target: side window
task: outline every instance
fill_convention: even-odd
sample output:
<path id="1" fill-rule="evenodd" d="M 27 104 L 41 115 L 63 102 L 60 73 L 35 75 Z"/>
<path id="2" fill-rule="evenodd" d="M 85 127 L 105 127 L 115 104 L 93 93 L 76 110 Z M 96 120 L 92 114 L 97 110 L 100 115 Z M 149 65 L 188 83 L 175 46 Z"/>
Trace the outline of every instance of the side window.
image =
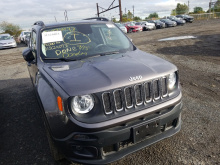
<path id="1" fill-rule="evenodd" d="M 31 46 L 32 52 L 34 56 L 35 58 L 36 56 L 36 49 L 37 51 L 36 46 L 36 32 L 32 31 L 31 38 Z"/>

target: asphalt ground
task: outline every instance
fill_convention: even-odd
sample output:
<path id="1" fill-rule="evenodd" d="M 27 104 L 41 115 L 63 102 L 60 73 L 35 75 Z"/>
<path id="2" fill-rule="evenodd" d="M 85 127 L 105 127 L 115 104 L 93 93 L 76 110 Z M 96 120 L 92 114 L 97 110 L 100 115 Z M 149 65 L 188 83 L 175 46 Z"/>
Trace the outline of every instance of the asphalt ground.
<path id="1" fill-rule="evenodd" d="M 220 19 L 197 21 L 183 26 L 129 34 L 128 36 L 138 48 L 142 50 L 158 56 L 174 63 L 179 69 L 183 95 L 182 128 L 180 132 L 173 136 L 127 156 L 111 164 L 114 165 L 132 165 L 136 164 L 140 165 L 171 164 L 194 164 L 198 165 L 215 164 L 220 164 L 220 27 Z M 26 46 L 20 43 L 17 48 L 0 50 L 0 149 L 0 165 L 19 165 L 30 164 L 39 165 L 52 164 L 66 165 L 71 163 L 65 160 L 59 162 L 55 162 L 50 154 L 49 146 L 39 107 L 35 96 L 26 65 L 21 53 Z M 187 36 L 189 35 L 197 38 L 171 41 L 159 41 L 157 40 L 169 37 Z"/>

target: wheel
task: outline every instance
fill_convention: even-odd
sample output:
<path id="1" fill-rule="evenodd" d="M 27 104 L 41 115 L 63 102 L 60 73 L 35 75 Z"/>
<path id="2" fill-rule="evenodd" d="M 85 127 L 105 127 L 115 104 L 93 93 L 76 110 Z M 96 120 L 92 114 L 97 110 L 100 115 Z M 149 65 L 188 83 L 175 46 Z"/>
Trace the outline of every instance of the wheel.
<path id="1" fill-rule="evenodd" d="M 48 129 L 46 127 L 46 133 L 50 149 L 51 153 L 51 154 L 56 161 L 60 161 L 60 160 L 64 159 L 64 155 L 60 153 L 56 146 L 55 145 L 53 140 L 50 134 Z"/>

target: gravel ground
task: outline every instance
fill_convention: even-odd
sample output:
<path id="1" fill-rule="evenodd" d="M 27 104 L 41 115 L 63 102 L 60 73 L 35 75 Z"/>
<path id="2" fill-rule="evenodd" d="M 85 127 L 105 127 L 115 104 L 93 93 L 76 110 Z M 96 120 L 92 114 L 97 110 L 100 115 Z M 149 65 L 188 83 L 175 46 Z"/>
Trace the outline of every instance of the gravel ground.
<path id="1" fill-rule="evenodd" d="M 123 158 L 110 165 L 146 164 L 150 165 L 161 164 L 197 164 L 201 165 L 212 164 L 220 164 L 220 66 L 220 19 L 196 21 L 194 23 L 179 27 L 143 32 L 128 34 L 138 48 L 144 51 L 149 52 L 174 63 L 179 69 L 182 87 L 183 87 L 183 102 L 184 104 L 182 116 L 183 123 L 181 131 L 177 134 L 170 138 L 166 139 Z M 51 157 L 44 127 L 40 112 L 28 73 L 26 65 L 22 57 L 21 52 L 25 47 L 21 43 L 18 48 L 0 50 L 0 126 L 0 164 L 15 164 L 19 165 L 30 164 L 47 164 L 51 165 L 56 164 L 62 165 L 71 164 L 67 161 L 56 163 Z M 173 41 L 157 41 L 161 38 L 191 35 L 198 37 L 194 39 L 188 39 Z"/>

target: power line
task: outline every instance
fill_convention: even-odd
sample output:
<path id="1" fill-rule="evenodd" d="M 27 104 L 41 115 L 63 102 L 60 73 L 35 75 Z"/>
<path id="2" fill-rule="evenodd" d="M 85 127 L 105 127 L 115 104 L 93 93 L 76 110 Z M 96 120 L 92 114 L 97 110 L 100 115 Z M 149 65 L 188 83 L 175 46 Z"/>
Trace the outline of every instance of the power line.
<path id="1" fill-rule="evenodd" d="M 120 21 L 122 21 L 122 17 L 121 4 L 121 0 L 119 0 L 118 4 L 119 2 L 119 5 L 115 6 L 113 5 L 115 1 L 116 0 L 113 0 L 113 1 L 108 8 L 109 9 L 106 9 L 98 5 L 98 3 L 96 3 L 97 11 L 97 15 L 99 18 L 99 15 L 113 9 L 119 7 L 119 9 Z M 100 13 L 99 9 L 103 9 L 102 10 Z"/>

